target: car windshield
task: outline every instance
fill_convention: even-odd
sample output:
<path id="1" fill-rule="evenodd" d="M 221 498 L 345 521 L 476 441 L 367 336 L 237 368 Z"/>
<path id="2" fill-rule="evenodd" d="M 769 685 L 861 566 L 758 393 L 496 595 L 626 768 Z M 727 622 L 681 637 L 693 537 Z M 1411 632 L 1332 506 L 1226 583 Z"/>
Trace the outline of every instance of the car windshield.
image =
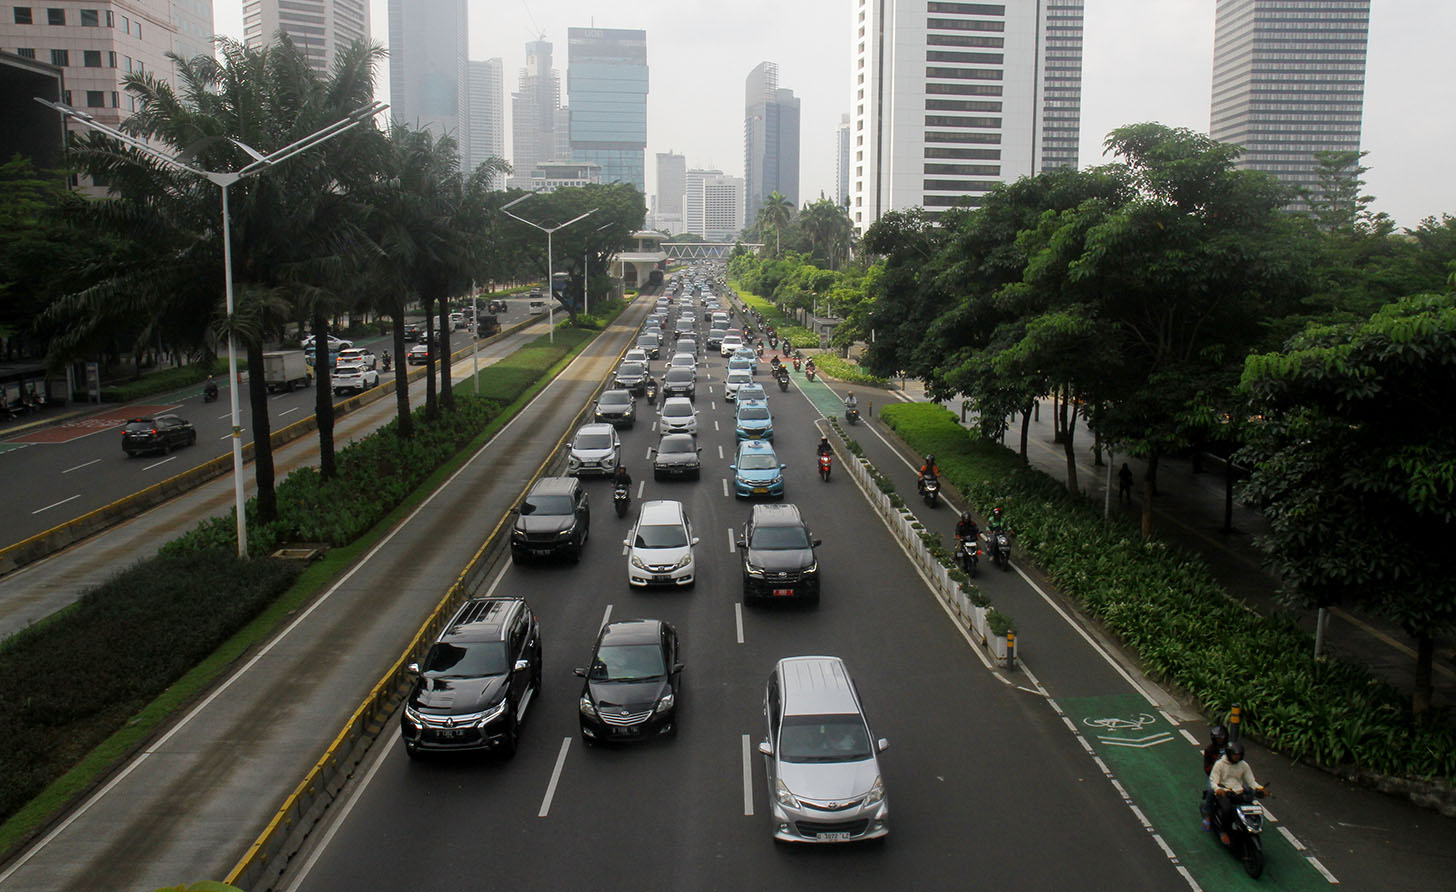
<path id="1" fill-rule="evenodd" d="M 691 369 L 683 368 L 674 368 L 667 373 L 665 380 L 669 382 L 676 383 L 690 382 L 694 380 L 694 374 Z"/>
<path id="2" fill-rule="evenodd" d="M 658 451 L 662 454 L 691 453 L 696 451 L 695 442 L 689 437 L 671 437 L 662 439 Z"/>
<path id="3" fill-rule="evenodd" d="M 599 402 L 602 407 L 618 407 L 628 405 L 632 403 L 632 397 L 623 391 L 622 393 L 604 393 Z"/>
<path id="4" fill-rule="evenodd" d="M 596 450 L 609 449 L 612 444 L 611 435 L 602 433 L 585 433 L 577 436 L 573 447 L 580 450 Z"/>
<path id="5" fill-rule="evenodd" d="M 619 370 L 619 375 L 626 376 L 638 376 L 643 375 L 645 371 L 641 363 L 633 362 L 627 362 L 622 365 Z"/>
<path id="6" fill-rule="evenodd" d="M 752 382 L 752 376 L 747 370 L 735 369 L 729 373 L 725 383 L 732 385 L 736 384 L 741 386 Z"/>
<path id="7" fill-rule="evenodd" d="M 421 670 L 424 675 L 446 678 L 470 678 L 505 675 L 509 669 L 505 644 L 498 642 L 451 643 L 439 642 L 432 647 Z"/>
<path id="8" fill-rule="evenodd" d="M 740 456 L 738 463 L 739 470 L 765 470 L 776 469 L 780 466 L 774 453 L 763 453 L 755 452 Z"/>
<path id="9" fill-rule="evenodd" d="M 873 756 L 865 722 L 857 714 L 829 714 L 806 716 L 785 716 L 781 730 L 778 751 L 779 758 L 784 762 L 810 763 L 860 761 Z"/>
<path id="10" fill-rule="evenodd" d="M 739 399 L 745 401 L 760 400 L 766 400 L 766 395 L 761 385 L 754 384 L 742 386 L 739 391 Z"/>
<path id="11" fill-rule="evenodd" d="M 688 543 L 686 532 L 683 526 L 676 524 L 670 525 L 639 525 L 634 543 L 635 548 L 660 549 L 686 547 Z"/>
<path id="12" fill-rule="evenodd" d="M 609 645 L 600 647 L 590 669 L 589 679 L 593 681 L 616 682 L 638 682 L 664 677 L 666 669 L 660 648 L 654 644 L 635 644 L 631 645 Z"/>
<path id="13" fill-rule="evenodd" d="M 770 416 L 769 410 L 765 407 L 757 406 L 745 406 L 739 410 L 739 421 L 755 421 L 768 420 Z M 740 391 L 740 399 L 743 395 Z"/>
<path id="14" fill-rule="evenodd" d="M 693 414 L 693 410 L 691 405 L 670 402 L 663 407 L 662 414 L 666 416 L 687 416 Z"/>
<path id="15" fill-rule="evenodd" d="M 794 526 L 759 526 L 754 530 L 750 544 L 752 548 L 764 550 L 791 550 L 810 548 L 808 539 L 803 526 Z"/>
<path id="16" fill-rule="evenodd" d="M 564 495 L 545 495 L 538 494 L 528 496 L 521 509 L 522 515 L 562 515 L 571 514 L 573 510 L 572 500 L 570 496 Z"/>

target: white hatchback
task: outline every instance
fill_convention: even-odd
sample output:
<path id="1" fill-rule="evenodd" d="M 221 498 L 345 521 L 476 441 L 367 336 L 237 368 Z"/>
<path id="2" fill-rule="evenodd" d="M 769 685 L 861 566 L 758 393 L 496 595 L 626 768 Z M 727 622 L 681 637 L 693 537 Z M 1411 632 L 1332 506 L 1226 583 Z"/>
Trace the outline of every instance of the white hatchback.
<path id="1" fill-rule="evenodd" d="M 659 415 L 659 434 L 675 433 L 684 433 L 694 435 L 698 433 L 697 411 L 687 397 L 670 397 L 664 400 Z"/>
<path id="2" fill-rule="evenodd" d="M 642 503 L 637 521 L 630 536 L 622 542 L 628 549 L 628 581 L 631 586 L 669 585 L 679 587 L 691 587 L 695 581 L 694 547 L 700 540 L 692 534 L 692 527 L 681 501 L 654 500 Z"/>

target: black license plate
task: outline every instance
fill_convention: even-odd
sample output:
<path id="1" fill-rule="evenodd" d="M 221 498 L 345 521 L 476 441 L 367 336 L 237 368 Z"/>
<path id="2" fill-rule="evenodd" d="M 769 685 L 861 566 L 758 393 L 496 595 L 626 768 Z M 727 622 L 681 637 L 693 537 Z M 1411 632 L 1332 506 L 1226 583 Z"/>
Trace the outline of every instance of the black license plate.
<path id="1" fill-rule="evenodd" d="M 614 736 L 627 737 L 633 737 L 638 736 L 640 732 L 640 728 L 636 726 L 627 726 L 623 727 L 614 727 L 610 730 Z"/>
<path id="2" fill-rule="evenodd" d="M 455 741 L 465 739 L 468 733 L 467 729 L 439 729 L 434 732 L 438 740 L 445 741 Z"/>

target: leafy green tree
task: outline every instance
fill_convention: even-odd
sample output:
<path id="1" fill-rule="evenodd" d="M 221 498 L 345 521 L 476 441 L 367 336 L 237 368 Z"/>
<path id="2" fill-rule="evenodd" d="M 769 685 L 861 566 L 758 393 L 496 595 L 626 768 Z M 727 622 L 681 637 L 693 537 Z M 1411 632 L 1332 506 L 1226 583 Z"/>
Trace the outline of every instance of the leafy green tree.
<path id="1" fill-rule="evenodd" d="M 1456 553 L 1450 546 L 1456 514 L 1456 422 L 1449 413 L 1430 410 L 1456 391 L 1456 297 L 1448 294 L 1411 296 L 1381 309 L 1363 324 L 1312 326 L 1281 351 L 1248 356 L 1241 382 L 1257 416 L 1241 458 L 1255 469 L 1243 493 L 1265 513 L 1270 533 L 1258 540 L 1291 599 L 1314 608 L 1346 603 L 1368 607 L 1397 623 L 1417 642 L 1416 685 L 1411 708 L 1418 713 L 1429 709 L 1434 639 L 1456 632 L 1456 602 L 1449 583 L 1456 571 Z"/>
<path id="2" fill-rule="evenodd" d="M 781 234 L 794 218 L 795 213 L 793 205 L 785 195 L 776 190 L 766 197 L 759 211 L 758 220 L 760 231 L 773 230 L 775 237 L 775 257 L 781 253 Z"/>

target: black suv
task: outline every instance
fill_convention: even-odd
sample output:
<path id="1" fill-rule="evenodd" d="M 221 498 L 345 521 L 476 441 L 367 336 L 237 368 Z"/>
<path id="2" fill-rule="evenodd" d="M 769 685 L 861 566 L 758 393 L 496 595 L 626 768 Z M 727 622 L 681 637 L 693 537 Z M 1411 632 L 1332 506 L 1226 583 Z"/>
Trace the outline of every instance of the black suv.
<path id="1" fill-rule="evenodd" d="M 411 663 L 408 670 L 416 678 L 401 717 L 401 735 L 407 754 L 413 758 L 427 751 L 458 751 L 496 749 L 509 758 L 516 752 L 521 721 L 530 702 L 541 689 L 542 659 L 538 620 L 523 598 L 479 598 L 465 601 L 428 652 L 423 663 Z"/>
<path id="2" fill-rule="evenodd" d="M 690 401 L 695 401 L 695 393 L 696 375 L 695 370 L 688 368 L 670 368 L 664 377 L 664 382 L 662 388 L 663 397 L 680 396 L 687 397 Z"/>
<path id="3" fill-rule="evenodd" d="M 643 394 L 648 374 L 647 368 L 644 363 L 633 361 L 621 363 L 615 375 L 615 386 L 629 391 L 635 396 Z"/>
<path id="4" fill-rule="evenodd" d="M 424 333 L 422 327 L 417 324 L 407 324 L 404 329 L 403 338 L 406 342 L 418 341 L 424 337 Z"/>
<path id="5" fill-rule="evenodd" d="M 630 392 L 623 389 L 605 390 L 598 399 L 594 413 L 595 422 L 610 423 L 617 427 L 635 427 L 635 401 Z"/>
<path id="6" fill-rule="evenodd" d="M 743 561 L 743 591 L 745 601 L 765 599 L 801 599 L 817 603 L 820 593 L 820 572 L 814 548 L 822 543 L 814 538 L 795 505 L 755 505 L 750 519 L 737 543 Z"/>
<path id="7" fill-rule="evenodd" d="M 152 451 L 167 453 L 177 447 L 194 445 L 198 436 L 192 424 L 179 416 L 171 414 L 163 414 L 133 419 L 126 423 L 123 431 L 122 448 L 129 457 Z"/>
<path id="8" fill-rule="evenodd" d="M 513 510 L 514 522 L 511 537 L 512 559 L 518 562 L 529 556 L 552 556 L 563 552 L 574 562 L 579 561 L 584 544 L 588 538 L 590 514 L 586 491 L 577 479 L 569 477 L 544 477 L 537 481 L 519 507 Z"/>

